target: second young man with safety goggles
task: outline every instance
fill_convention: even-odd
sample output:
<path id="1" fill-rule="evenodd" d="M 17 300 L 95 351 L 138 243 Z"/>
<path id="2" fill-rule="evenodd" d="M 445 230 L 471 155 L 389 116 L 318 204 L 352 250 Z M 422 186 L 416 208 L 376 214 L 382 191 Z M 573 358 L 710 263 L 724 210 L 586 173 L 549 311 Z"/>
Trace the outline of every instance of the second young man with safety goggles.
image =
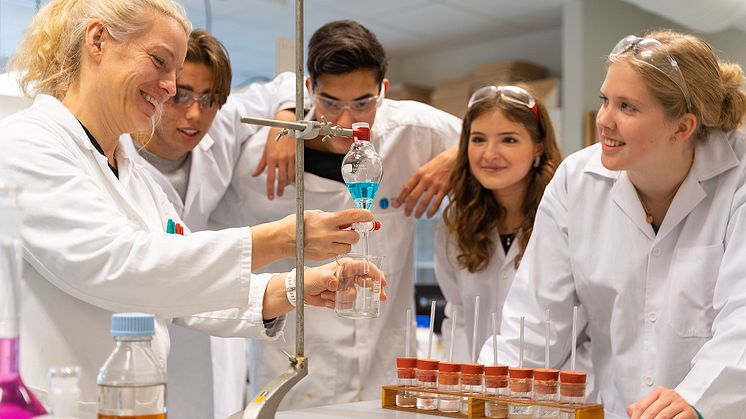
<path id="1" fill-rule="evenodd" d="M 308 307 L 305 313 L 305 343 L 309 361 L 309 376 L 297 384 L 284 399 L 281 408 L 298 408 L 380 398 L 381 385 L 392 380 L 389 374 L 395 367 L 395 358 L 405 353 L 404 335 L 406 311 L 414 306 L 414 236 L 416 219 L 393 205 L 406 183 L 428 185 L 425 206 L 437 192 L 432 183 L 416 176 L 420 172 L 447 185 L 461 126 L 459 119 L 422 103 L 384 99 L 389 83 L 385 78 L 387 63 L 386 53 L 375 35 L 354 21 L 336 21 L 324 25 L 314 33 L 309 43 L 307 87 L 311 94 L 309 118 L 322 119 L 348 128 L 355 122 L 368 122 L 371 127 L 371 142 L 383 159 L 383 176 L 372 210 L 383 229 L 369 234 L 370 254 L 385 257 L 383 269 L 390 284 L 387 290 L 389 298 L 378 320 L 348 320 Z M 293 193 L 266 199 L 267 178 L 247 176 L 276 143 L 270 139 L 265 152 L 266 131 L 261 131 L 245 144 L 229 191 L 214 216 L 229 225 L 259 222 L 292 212 L 295 205 Z M 355 206 L 342 178 L 341 163 L 353 140 L 346 138 L 334 138 L 324 141 L 318 138 L 305 141 L 305 204 L 308 209 L 336 210 Z M 264 343 L 249 341 L 249 364 L 250 390 L 255 394 L 271 380 L 287 368 L 287 359 L 280 350 L 293 351 L 294 332 L 292 323 L 289 319 L 285 331 L 287 342 Z M 292 265 L 290 260 L 284 265 L 270 265 L 269 270 Z M 284 138 L 279 141 L 293 145 L 293 139 Z M 221 210 L 231 207 L 233 218 Z"/>

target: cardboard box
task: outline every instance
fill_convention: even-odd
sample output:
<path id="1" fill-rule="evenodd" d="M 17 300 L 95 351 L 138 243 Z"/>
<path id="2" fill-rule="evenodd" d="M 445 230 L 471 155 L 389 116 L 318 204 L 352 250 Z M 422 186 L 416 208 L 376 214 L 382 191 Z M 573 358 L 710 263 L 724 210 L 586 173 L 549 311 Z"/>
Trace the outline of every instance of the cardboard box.
<path id="1" fill-rule="evenodd" d="M 425 86 L 408 83 L 391 83 L 386 94 L 387 98 L 398 100 L 413 100 L 428 104 L 431 104 L 431 97 L 433 90 L 432 88 Z"/>

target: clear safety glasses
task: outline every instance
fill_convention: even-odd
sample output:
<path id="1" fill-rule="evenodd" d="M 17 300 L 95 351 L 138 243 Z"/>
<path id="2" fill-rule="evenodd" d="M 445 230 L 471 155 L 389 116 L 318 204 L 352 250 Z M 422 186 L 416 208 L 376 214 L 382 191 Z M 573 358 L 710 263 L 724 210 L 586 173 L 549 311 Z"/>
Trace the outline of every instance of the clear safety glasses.
<path id="1" fill-rule="evenodd" d="M 383 86 L 381 85 L 378 95 L 352 101 L 343 101 L 314 94 L 313 99 L 315 104 L 318 109 L 318 113 L 328 118 L 338 118 L 346 108 L 353 116 L 366 116 L 382 105 L 384 99 Z"/>
<path id="2" fill-rule="evenodd" d="M 608 56 L 613 57 L 622 55 L 630 51 L 634 58 L 641 62 L 650 66 L 663 73 L 678 86 L 683 95 L 686 102 L 688 112 L 692 111 L 691 101 L 688 89 L 682 72 L 677 62 L 669 53 L 665 46 L 657 40 L 652 38 L 643 38 L 632 35 L 628 35 L 617 43 Z"/>
<path id="3" fill-rule="evenodd" d="M 205 93 L 200 95 L 187 89 L 177 87 L 176 94 L 169 100 L 175 105 L 186 108 L 191 106 L 196 101 L 198 101 L 200 109 L 214 109 L 218 103 L 218 98 L 216 94 Z"/>
<path id="4" fill-rule="evenodd" d="M 489 99 L 495 99 L 498 97 L 514 104 L 526 107 L 540 120 L 537 104 L 533 96 L 524 89 L 517 86 L 498 86 L 490 85 L 481 88 L 474 92 L 470 98 L 467 105 L 469 109 L 476 103 Z"/>

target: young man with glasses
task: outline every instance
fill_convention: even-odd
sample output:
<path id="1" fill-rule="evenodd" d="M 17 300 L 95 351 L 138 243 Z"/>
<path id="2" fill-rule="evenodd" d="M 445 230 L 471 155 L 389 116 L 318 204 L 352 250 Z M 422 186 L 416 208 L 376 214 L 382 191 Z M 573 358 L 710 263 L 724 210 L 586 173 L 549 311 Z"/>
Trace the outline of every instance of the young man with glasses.
<path id="1" fill-rule="evenodd" d="M 252 85 L 246 92 L 230 95 L 231 71 L 228 55 L 221 43 L 206 31 L 196 30 L 190 34 L 185 64 L 177 80 L 177 93 L 163 105 L 162 113 L 150 139 L 134 140 L 127 135 L 121 136 L 121 143 L 132 160 L 144 167 L 162 188 L 178 213 L 191 231 L 207 230 L 209 217 L 228 187 L 243 142 L 258 130 L 256 126 L 240 123 L 240 116 L 282 117 L 282 112 L 275 114 L 294 98 L 294 76 L 289 73 L 282 74 L 270 83 Z M 226 417 L 243 408 L 246 378 L 246 339 L 208 337 L 203 333 L 180 327 L 171 327 L 172 348 L 169 358 L 169 414 L 175 417 L 188 418 Z M 320 231 L 307 216 L 306 230 Z M 313 218 L 326 215 L 312 214 Z"/>
<path id="2" fill-rule="evenodd" d="M 284 399 L 281 408 L 298 408 L 380 398 L 381 385 L 394 382 L 395 358 L 405 353 L 405 326 L 407 309 L 414 308 L 414 242 L 416 219 L 393 205 L 405 184 L 424 166 L 430 164 L 444 173 L 430 174 L 447 185 L 456 154 L 461 122 L 458 118 L 422 103 L 384 99 L 390 82 L 385 77 L 387 62 L 385 51 L 374 34 L 354 21 L 337 21 L 321 26 L 309 40 L 308 55 L 309 118 L 322 119 L 348 128 L 355 122 L 368 122 L 371 127 L 371 143 L 383 158 L 383 176 L 372 209 L 375 218 L 382 223 L 382 229 L 369 234 L 369 255 L 384 256 L 383 268 L 390 285 L 387 289 L 389 298 L 378 319 L 354 321 L 307 307 L 305 314 L 305 342 L 310 374 L 294 387 Z M 294 212 L 294 189 L 271 200 L 266 197 L 266 177 L 249 177 L 265 151 L 266 128 L 245 144 L 230 190 L 212 218 L 233 225 L 259 221 Z M 354 204 L 342 178 L 341 163 L 352 142 L 351 138 L 316 139 L 305 141 L 305 208 L 332 209 L 354 208 Z M 250 390 L 255 395 L 271 380 L 287 368 L 288 361 L 280 349 L 293 352 L 294 322 L 289 319 L 285 330 L 286 342 L 267 345 L 254 341 L 249 342 L 249 362 Z M 272 268 L 291 265 L 291 260 L 282 265 L 275 264 Z M 427 202 L 435 193 L 428 191 Z"/>

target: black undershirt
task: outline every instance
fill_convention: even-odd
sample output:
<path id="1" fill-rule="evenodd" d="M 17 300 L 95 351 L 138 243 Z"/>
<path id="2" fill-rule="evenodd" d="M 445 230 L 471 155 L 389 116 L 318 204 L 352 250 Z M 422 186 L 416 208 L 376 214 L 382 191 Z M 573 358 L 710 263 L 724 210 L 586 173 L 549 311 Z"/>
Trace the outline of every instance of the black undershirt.
<path id="1" fill-rule="evenodd" d="M 512 234 L 503 235 L 501 234 L 499 235 L 502 246 L 506 254 L 507 254 L 513 242 L 515 241 L 516 233 L 512 233 Z"/>
<path id="2" fill-rule="evenodd" d="M 321 177 L 343 183 L 345 183 L 341 173 L 342 162 L 345 155 L 323 151 L 315 150 L 304 146 L 304 171 Z"/>
<path id="3" fill-rule="evenodd" d="M 86 134 L 94 147 L 101 155 L 106 156 L 102 148 L 98 142 L 88 129 L 79 121 Z M 109 163 L 107 157 L 107 163 L 109 167 L 117 178 L 119 177 L 118 169 L 114 167 Z"/>

